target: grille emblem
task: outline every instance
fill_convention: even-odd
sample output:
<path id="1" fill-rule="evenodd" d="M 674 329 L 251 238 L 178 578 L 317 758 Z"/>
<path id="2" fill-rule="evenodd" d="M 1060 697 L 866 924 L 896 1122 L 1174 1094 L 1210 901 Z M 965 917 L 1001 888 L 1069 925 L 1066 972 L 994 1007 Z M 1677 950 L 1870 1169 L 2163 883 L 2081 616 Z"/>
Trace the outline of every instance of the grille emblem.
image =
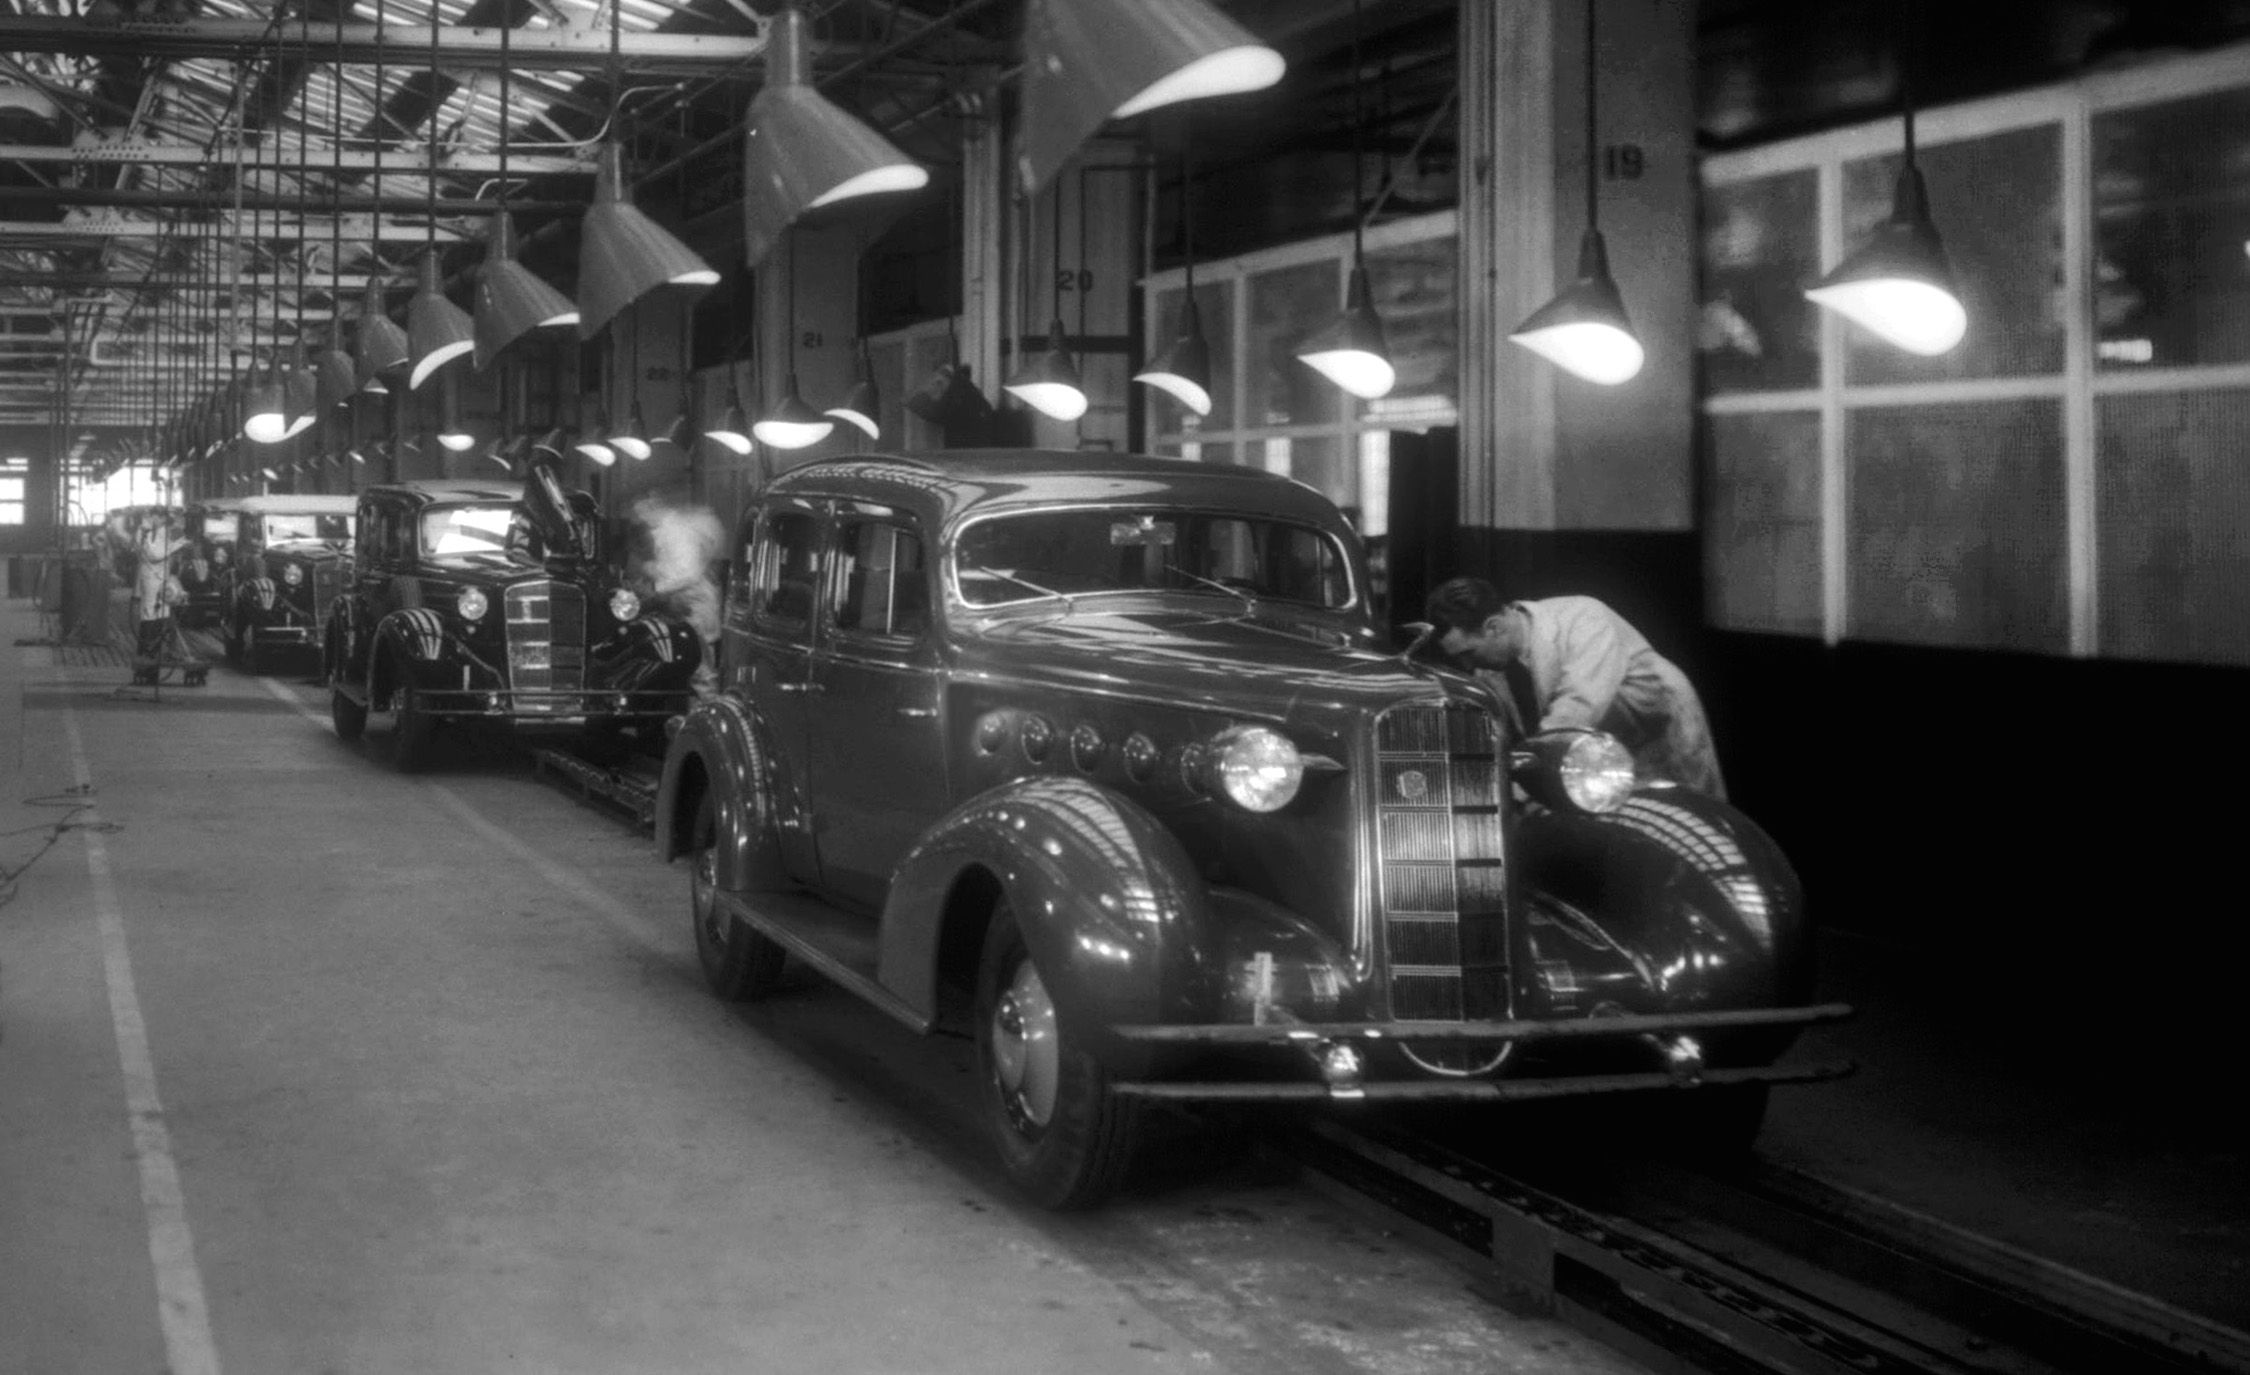
<path id="1" fill-rule="evenodd" d="M 1400 793 L 1405 800 L 1421 802 L 1428 794 L 1428 786 L 1426 778 L 1420 771 L 1408 770 L 1399 775 L 1397 780 Z"/>

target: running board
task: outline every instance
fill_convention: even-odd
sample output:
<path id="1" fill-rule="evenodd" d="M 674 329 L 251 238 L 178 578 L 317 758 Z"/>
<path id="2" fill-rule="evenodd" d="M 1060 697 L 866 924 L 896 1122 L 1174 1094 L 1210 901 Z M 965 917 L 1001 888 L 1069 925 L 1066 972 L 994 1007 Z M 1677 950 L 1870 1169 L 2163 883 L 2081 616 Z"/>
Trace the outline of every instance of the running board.
<path id="1" fill-rule="evenodd" d="M 717 895 L 723 908 L 824 977 L 920 1034 L 928 1034 L 935 1021 L 913 1008 L 874 978 L 872 958 L 854 960 L 844 947 L 861 943 L 850 938 L 854 927 L 871 927 L 870 919 L 853 917 L 811 896 L 791 893 L 756 893 L 756 907 L 740 896 L 723 892 Z M 830 940 L 820 940 L 815 932 L 828 932 Z"/>

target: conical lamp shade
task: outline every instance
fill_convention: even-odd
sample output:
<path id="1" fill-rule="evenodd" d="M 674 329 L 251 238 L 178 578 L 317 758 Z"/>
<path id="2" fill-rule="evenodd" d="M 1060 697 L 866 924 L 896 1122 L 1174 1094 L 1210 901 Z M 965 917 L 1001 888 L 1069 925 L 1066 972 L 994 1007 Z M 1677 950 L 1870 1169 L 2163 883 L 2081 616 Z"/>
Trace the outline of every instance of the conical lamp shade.
<path id="1" fill-rule="evenodd" d="M 1337 319 L 1301 345 L 1295 355 L 1350 394 L 1366 401 L 1387 395 L 1396 382 L 1395 369 L 1389 360 L 1381 321 L 1372 304 L 1370 284 L 1364 264 L 1355 262 L 1348 276 L 1344 309 Z"/>
<path id="2" fill-rule="evenodd" d="M 1806 293 L 1810 299 L 1845 316 L 1899 348 L 1923 356 L 1938 356 L 1954 348 L 1965 335 L 1967 322 L 1948 257 L 1929 214 L 1926 188 L 1918 169 L 1909 163 L 1901 172 L 1890 217 L 1878 226 L 1865 243 Z"/>
<path id="3" fill-rule="evenodd" d="M 1509 338 L 1585 380 L 1603 385 L 1618 385 L 1638 374 L 1644 361 L 1644 350 L 1633 332 L 1618 289 L 1609 271 L 1604 240 L 1598 230 L 1588 229 L 1582 238 L 1577 279 L 1524 321 Z"/>
<path id="4" fill-rule="evenodd" d="M 750 106 L 745 134 L 745 253 L 748 264 L 759 264 L 793 222 L 808 210 L 858 196 L 919 189 L 928 183 L 927 171 L 862 122 L 837 107 L 812 86 L 804 16 L 792 5 L 768 24 L 766 59 L 767 79 Z"/>
<path id="5" fill-rule="evenodd" d="M 1133 380 L 1162 390 L 1198 416 L 1208 416 L 1211 410 L 1209 345 L 1203 333 L 1198 309 L 1191 292 L 1186 296 L 1181 333 L 1155 361 L 1133 376 Z"/>
<path id="6" fill-rule="evenodd" d="M 321 351 L 315 361 L 318 402 L 323 409 L 347 403 L 359 388 L 360 381 L 354 357 L 343 346 L 341 322 L 333 322 L 327 348 Z"/>
<path id="7" fill-rule="evenodd" d="M 593 338 L 617 313 L 647 293 L 665 285 L 708 286 L 717 283 L 719 275 L 676 238 L 626 199 L 622 147 L 610 142 L 601 149 L 595 201 L 582 220 L 578 294 L 579 324 L 582 338 Z"/>
<path id="8" fill-rule="evenodd" d="M 287 422 L 284 437 L 293 438 L 310 428 L 319 415 L 318 379 L 305 362 L 302 343 L 293 346 L 290 365 L 284 376 L 284 411 Z"/>
<path id="9" fill-rule="evenodd" d="M 753 441 L 750 424 L 736 392 L 716 426 L 705 432 L 706 436 L 737 455 L 746 455 L 752 451 Z"/>
<path id="10" fill-rule="evenodd" d="M 1286 67 L 1282 57 L 1204 0 L 1029 0 L 1026 16 L 1019 173 L 1026 192 L 1037 191 L 1103 123 L 1179 101 L 1262 89 L 1277 83 Z"/>
<path id="11" fill-rule="evenodd" d="M 835 422 L 813 409 L 802 399 L 795 374 L 790 374 L 783 401 L 753 425 L 753 433 L 759 441 L 777 449 L 792 450 L 807 447 L 826 439 L 833 430 Z"/>
<path id="12" fill-rule="evenodd" d="M 278 362 L 253 383 L 246 401 L 241 435 L 257 443 L 276 444 L 286 437 L 287 423 L 285 389 L 285 377 Z"/>
<path id="13" fill-rule="evenodd" d="M 1043 414 L 1060 421 L 1075 421 L 1084 415 L 1089 405 L 1079 374 L 1067 350 L 1062 321 L 1058 318 L 1052 321 L 1045 349 L 1029 357 L 1004 386 L 1007 391 Z"/>
<path id="14" fill-rule="evenodd" d="M 475 332 L 473 319 L 443 294 L 441 267 L 436 253 L 425 253 L 421 261 L 419 289 L 410 303 L 407 332 L 412 363 L 409 378 L 409 388 L 418 389 L 444 364 L 474 348 Z"/>
<path id="15" fill-rule="evenodd" d="M 516 261 L 511 218 L 502 214 L 494 219 L 487 259 L 481 268 L 474 303 L 474 366 L 482 371 L 502 350 L 533 329 L 577 324 L 579 318 L 576 306 L 557 289 Z"/>
<path id="16" fill-rule="evenodd" d="M 389 318 L 381 287 L 371 281 L 367 291 L 355 341 L 355 362 L 362 391 L 380 393 L 388 391 L 386 377 L 404 367 L 410 358 L 410 347 L 406 332 Z"/>
<path id="17" fill-rule="evenodd" d="M 637 402 L 629 410 L 623 425 L 615 434 L 610 435 L 607 442 L 620 453 L 636 461 L 644 461 L 652 455 L 653 448 L 646 436 L 646 426 Z"/>
<path id="18" fill-rule="evenodd" d="M 824 414 L 852 425 L 871 440 L 880 438 L 878 400 L 872 381 L 860 380 L 851 390 L 842 402 L 825 410 Z"/>
<path id="19" fill-rule="evenodd" d="M 598 415 L 589 430 L 578 438 L 573 447 L 573 451 L 604 469 L 616 463 L 617 453 L 606 441 L 608 426 L 606 415 Z"/>

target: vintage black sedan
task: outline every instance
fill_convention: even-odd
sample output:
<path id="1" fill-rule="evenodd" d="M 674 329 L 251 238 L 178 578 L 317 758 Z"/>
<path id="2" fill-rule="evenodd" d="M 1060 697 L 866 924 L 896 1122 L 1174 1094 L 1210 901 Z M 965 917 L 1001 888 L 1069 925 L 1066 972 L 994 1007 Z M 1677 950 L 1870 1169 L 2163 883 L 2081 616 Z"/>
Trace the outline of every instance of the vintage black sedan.
<path id="1" fill-rule="evenodd" d="M 224 627 L 234 591 L 237 527 L 241 498 L 222 498 L 191 504 L 186 509 L 186 537 L 189 546 L 174 568 L 187 599 L 175 613 L 181 625 L 188 628 Z"/>
<path id="2" fill-rule="evenodd" d="M 228 603 L 220 617 L 228 660 L 252 673 L 263 673 L 278 654 L 316 655 L 329 610 L 349 578 L 355 499 L 348 495 L 283 494 L 246 497 L 231 502 L 232 554 L 224 581 Z"/>
<path id="3" fill-rule="evenodd" d="M 1846 1011 L 1810 1005 L 1810 953 L 1800 884 L 1775 844 L 1723 801 L 1634 776 L 1631 756 L 1600 732 L 1518 735 L 1502 694 L 1396 650 L 1378 628 L 1359 539 L 1334 505 L 1304 486 L 1253 469 L 1103 454 L 949 451 L 939 460 L 860 458 L 803 465 L 770 484 L 740 523 L 725 600 L 720 693 L 692 709 L 668 748 L 657 808 L 660 852 L 690 858 L 689 914 L 706 981 L 727 998 L 767 996 L 794 958 L 912 1027 L 974 1035 L 988 1126 L 1008 1173 L 1047 1206 L 1085 1204 L 1115 1186 L 1149 1100 L 1411 1102 L 1637 1092 L 1746 1145 L 1771 1082 L 1831 1076 L 1839 1067 L 1775 1065 L 1799 1028 Z"/>
<path id="4" fill-rule="evenodd" d="M 647 610 L 602 558 L 599 517 L 583 494 L 564 492 L 550 467 L 536 465 L 521 487 L 475 480 L 420 481 L 368 488 L 359 495 L 354 575 L 329 615 L 323 640 L 334 730 L 347 742 L 361 737 L 371 712 L 392 713 L 392 762 L 410 772 L 430 762 L 434 732 L 443 723 L 481 724 L 579 744 L 591 752 L 619 750 L 644 728 L 653 742 L 665 721 L 687 709 L 702 642 L 688 623 Z"/>

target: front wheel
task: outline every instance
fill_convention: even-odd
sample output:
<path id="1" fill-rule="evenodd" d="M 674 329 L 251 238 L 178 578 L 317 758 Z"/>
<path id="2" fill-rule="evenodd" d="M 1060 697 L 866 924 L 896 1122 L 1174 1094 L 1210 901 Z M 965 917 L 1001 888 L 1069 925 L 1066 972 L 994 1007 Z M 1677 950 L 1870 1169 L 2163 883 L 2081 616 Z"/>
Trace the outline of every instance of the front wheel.
<path id="1" fill-rule="evenodd" d="M 337 738 L 346 743 L 356 743 L 364 735 L 368 713 L 365 705 L 353 699 L 339 687 L 331 686 L 331 718 Z"/>
<path id="2" fill-rule="evenodd" d="M 421 705 L 419 692 L 410 681 L 402 681 L 396 690 L 394 722 L 391 739 L 392 763 L 400 773 L 417 773 L 426 769 L 430 761 L 432 740 L 438 722 Z"/>
<path id="3" fill-rule="evenodd" d="M 701 799 L 690 838 L 690 905 L 697 955 L 708 985 L 717 996 L 728 1001 L 748 1001 L 768 997 L 780 987 L 785 961 L 785 949 L 734 916 L 718 899 L 716 860 L 719 839 L 714 799 L 708 791 Z"/>
<path id="4" fill-rule="evenodd" d="M 1074 1046 L 1004 898 L 992 912 L 984 944 L 977 987 L 976 1024 L 982 1110 L 1006 1174 L 1034 1201 L 1053 1210 L 1086 1207 L 1114 1192 L 1130 1164 L 1139 1131 L 1138 1105 L 1111 1092 L 1105 1071 L 1091 1056 Z"/>

